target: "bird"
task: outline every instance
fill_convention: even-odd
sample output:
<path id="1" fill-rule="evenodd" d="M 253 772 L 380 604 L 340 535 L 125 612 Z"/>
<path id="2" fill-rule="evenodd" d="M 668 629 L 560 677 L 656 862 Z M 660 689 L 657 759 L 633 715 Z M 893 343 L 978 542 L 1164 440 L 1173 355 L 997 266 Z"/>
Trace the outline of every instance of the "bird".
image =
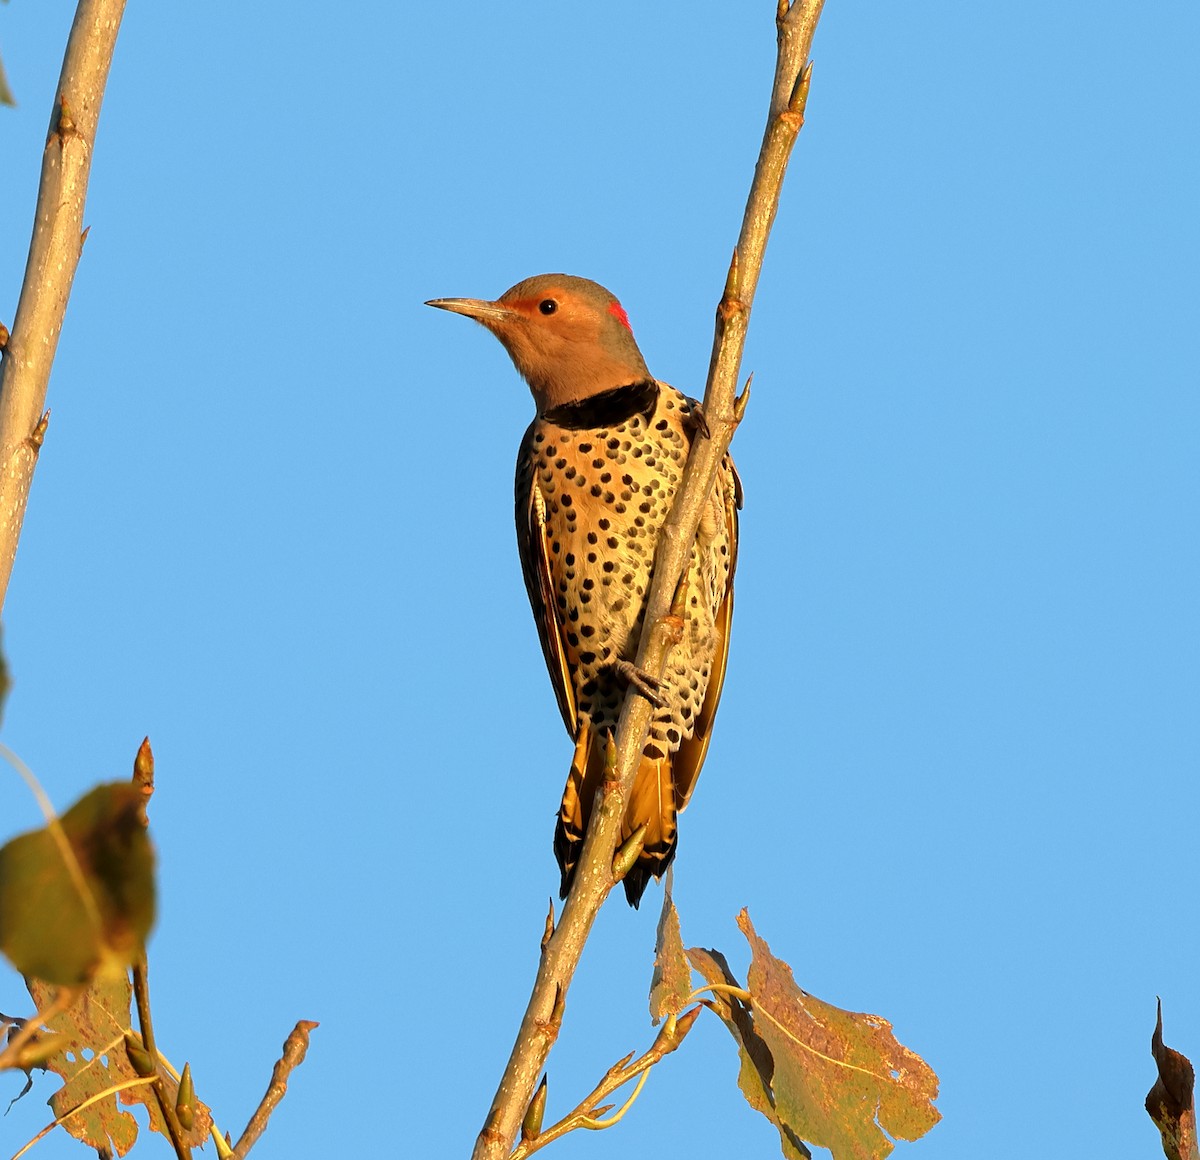
<path id="1" fill-rule="evenodd" d="M 498 338 L 531 391 L 537 412 L 518 450 L 515 484 L 516 532 L 525 585 L 562 718 L 575 747 L 556 823 L 553 847 L 561 873 L 561 898 L 569 893 L 597 789 L 603 778 L 607 735 L 615 733 L 625 693 L 631 683 L 654 704 L 652 720 L 622 822 L 622 843 L 645 825 L 643 849 L 622 880 L 627 900 L 636 909 L 651 878 L 661 878 L 676 854 L 678 813 L 688 804 L 706 755 L 724 680 L 732 619 L 741 483 L 728 454 L 707 501 L 685 574 L 684 630 L 659 681 L 638 670 L 635 663 L 653 572 L 657 539 L 679 487 L 692 438 L 704 422 L 699 402 L 651 376 L 620 300 L 598 283 L 568 274 L 543 274 L 520 281 L 494 300 L 440 297 L 426 304 L 476 320 Z"/>

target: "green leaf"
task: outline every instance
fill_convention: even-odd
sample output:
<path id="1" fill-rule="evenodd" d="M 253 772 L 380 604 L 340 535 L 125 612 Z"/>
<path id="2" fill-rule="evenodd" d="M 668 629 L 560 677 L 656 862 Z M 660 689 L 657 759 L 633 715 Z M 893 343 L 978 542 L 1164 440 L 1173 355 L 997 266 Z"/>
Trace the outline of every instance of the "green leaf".
<path id="1" fill-rule="evenodd" d="M 667 1015 L 681 1013 L 692 990 L 690 965 L 682 942 L 679 919 L 671 896 L 671 874 L 670 869 L 664 889 L 663 905 L 657 929 L 655 962 L 649 999 L 652 1021 L 655 1026 Z"/>
<path id="2" fill-rule="evenodd" d="M 893 1151 L 895 1139 L 915 1140 L 930 1130 L 941 1118 L 933 1103 L 938 1091 L 938 1078 L 926 1062 L 895 1039 L 889 1022 L 878 1016 L 846 1011 L 818 999 L 797 987 L 788 964 L 774 957 L 753 927 L 744 909 L 737 921 L 752 950 L 752 961 L 748 976 L 755 1030 L 768 1050 L 775 1066 L 769 1079 L 776 1115 L 802 1139 L 831 1150 L 836 1160 L 882 1160 Z"/>
<path id="3" fill-rule="evenodd" d="M 1162 1035 L 1162 1008 L 1159 1001 L 1156 1026 L 1152 1039 L 1152 1053 L 1158 1069 L 1158 1078 L 1145 1100 L 1146 1110 L 1160 1130 L 1164 1152 L 1168 1160 L 1196 1160 L 1200 1153 L 1198 1149 L 1194 1100 L 1194 1070 L 1190 1061 L 1181 1053 L 1164 1045 Z"/>
<path id="4" fill-rule="evenodd" d="M 20 973 L 60 985 L 76 985 L 88 981 L 104 969 L 122 971 L 141 953 L 155 917 L 154 853 L 139 815 L 145 797 L 129 781 L 96 786 L 53 825 L 19 836 L 0 849 L 0 947 Z"/>

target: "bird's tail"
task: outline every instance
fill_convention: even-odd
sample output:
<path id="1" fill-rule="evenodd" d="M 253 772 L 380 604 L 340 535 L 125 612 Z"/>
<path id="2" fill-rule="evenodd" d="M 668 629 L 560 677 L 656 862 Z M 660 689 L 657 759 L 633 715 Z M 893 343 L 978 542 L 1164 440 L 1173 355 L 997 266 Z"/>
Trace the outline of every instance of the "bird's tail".
<path id="1" fill-rule="evenodd" d="M 621 828 L 620 841 L 624 843 L 644 822 L 647 826 L 642 852 L 622 881 L 629 903 L 636 908 L 651 877 L 661 878 L 674 857 L 677 840 L 677 805 L 671 757 L 665 755 L 651 738 L 641 759 Z M 596 794 L 604 779 L 605 761 L 605 743 L 585 721 L 581 728 L 558 816 L 554 840 L 554 850 L 562 874 L 561 897 L 565 898 L 570 888 L 586 832 Z"/>

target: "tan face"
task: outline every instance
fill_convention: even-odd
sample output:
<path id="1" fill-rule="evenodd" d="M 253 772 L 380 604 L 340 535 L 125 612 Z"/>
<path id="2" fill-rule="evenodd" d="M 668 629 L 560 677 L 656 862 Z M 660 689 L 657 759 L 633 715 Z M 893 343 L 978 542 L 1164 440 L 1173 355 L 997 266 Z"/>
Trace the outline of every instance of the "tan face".
<path id="1" fill-rule="evenodd" d="M 540 412 L 649 377 L 649 373 L 633 339 L 625 312 L 611 295 L 589 282 L 585 293 L 549 275 L 519 283 L 495 301 L 471 299 L 440 299 L 428 304 L 472 317 L 493 332 L 506 348 L 518 370 L 530 385 Z"/>

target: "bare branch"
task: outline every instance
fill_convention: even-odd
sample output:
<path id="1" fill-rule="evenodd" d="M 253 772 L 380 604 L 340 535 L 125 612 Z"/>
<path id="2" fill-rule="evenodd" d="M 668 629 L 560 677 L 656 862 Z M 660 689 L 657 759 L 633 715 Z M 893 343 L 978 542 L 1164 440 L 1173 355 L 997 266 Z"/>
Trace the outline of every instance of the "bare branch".
<path id="1" fill-rule="evenodd" d="M 80 0 L 68 42 L 44 153 L 33 233 L 17 313 L 0 362 L 0 608 L 8 587 L 33 474 L 45 429 L 43 412 L 50 374 L 84 237 L 83 216 L 92 155 L 100 109 L 125 0 Z"/>
<path id="2" fill-rule="evenodd" d="M 698 426 L 681 486 L 657 543 L 654 573 L 636 665 L 654 678 L 663 674 L 667 656 L 679 633 L 679 619 L 671 615 L 673 598 L 684 571 L 703 509 L 745 405 L 735 394 L 750 310 L 787 163 L 803 118 L 810 70 L 804 67 L 824 0 L 780 0 L 777 6 L 778 56 L 770 110 L 739 239 L 717 314 L 715 340 L 703 406 L 705 423 Z M 615 768 L 594 809 L 572 887 L 553 935 L 545 942 L 536 981 L 509 1060 L 473 1153 L 473 1160 L 507 1159 L 549 1052 L 557 1036 L 563 1002 L 597 912 L 615 883 L 613 852 L 654 709 L 643 696 L 626 695 L 617 735 Z"/>
<path id="3" fill-rule="evenodd" d="M 167 1132 L 179 1160 L 189 1160 L 192 1154 L 184 1138 L 184 1132 L 177 1115 L 175 1105 L 169 1096 L 160 1071 L 159 1060 L 152 1022 L 148 984 L 148 962 L 144 950 L 132 969 L 132 979 L 142 1044 L 148 1057 L 148 1069 L 152 1078 L 152 1086 L 159 1108 L 167 1127 Z M 135 1070 L 142 1071 L 135 1063 Z M 127 1046 L 127 1051 L 133 1050 Z"/>
<path id="4" fill-rule="evenodd" d="M 266 1129 L 270 1116 L 286 1094 L 288 1081 L 292 1071 L 303 1062 L 308 1048 L 310 1032 L 320 1024 L 313 1021 L 299 1020 L 285 1041 L 280 1059 L 276 1062 L 268 1088 L 259 1106 L 254 1113 L 233 1150 L 232 1156 L 239 1160 L 243 1160 Z"/>

